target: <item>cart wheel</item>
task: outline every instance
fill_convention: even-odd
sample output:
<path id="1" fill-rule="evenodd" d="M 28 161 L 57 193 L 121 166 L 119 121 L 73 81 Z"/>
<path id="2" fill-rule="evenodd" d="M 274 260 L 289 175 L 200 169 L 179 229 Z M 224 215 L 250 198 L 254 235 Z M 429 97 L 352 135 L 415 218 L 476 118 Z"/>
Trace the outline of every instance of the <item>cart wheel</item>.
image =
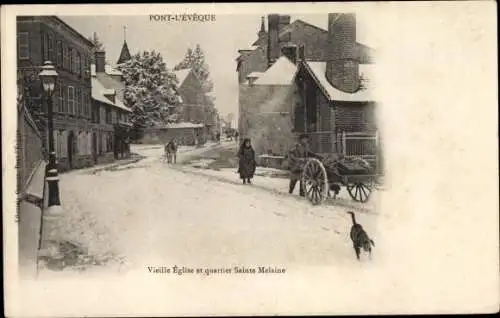
<path id="1" fill-rule="evenodd" d="M 352 199 L 358 202 L 367 202 L 370 196 L 371 192 L 371 187 L 365 183 L 359 182 L 358 183 L 354 183 L 347 185 L 347 189 Z"/>
<path id="2" fill-rule="evenodd" d="M 327 173 L 322 163 L 318 159 L 311 159 L 305 164 L 302 175 L 302 180 L 304 187 L 305 195 L 310 202 L 315 205 L 322 204 L 325 200 L 327 196 L 328 190 L 328 184 Z"/>

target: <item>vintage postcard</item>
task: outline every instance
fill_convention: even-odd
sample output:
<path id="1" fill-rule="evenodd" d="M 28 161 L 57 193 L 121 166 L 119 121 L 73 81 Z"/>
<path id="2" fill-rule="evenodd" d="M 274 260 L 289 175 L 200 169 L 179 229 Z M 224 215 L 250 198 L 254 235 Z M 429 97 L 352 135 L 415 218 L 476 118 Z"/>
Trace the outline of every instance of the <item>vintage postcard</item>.
<path id="1" fill-rule="evenodd" d="M 496 3 L 489 1 L 425 2 L 214 4 L 47 5 L 2 6 L 2 127 L 5 315 L 10 317 L 133 316 L 324 315 L 468 313 L 498 312 L 500 302 L 498 179 L 497 60 Z"/>

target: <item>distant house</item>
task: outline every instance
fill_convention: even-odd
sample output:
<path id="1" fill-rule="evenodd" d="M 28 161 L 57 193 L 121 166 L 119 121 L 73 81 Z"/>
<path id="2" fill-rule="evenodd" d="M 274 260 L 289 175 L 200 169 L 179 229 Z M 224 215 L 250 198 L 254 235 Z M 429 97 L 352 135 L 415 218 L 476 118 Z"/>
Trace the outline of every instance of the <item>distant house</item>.
<path id="1" fill-rule="evenodd" d="M 179 121 L 188 123 L 199 124 L 204 127 L 200 137 L 201 138 L 200 142 L 205 142 L 208 137 L 212 136 L 217 127 L 217 119 L 213 109 L 213 105 L 209 102 L 210 94 L 205 92 L 201 82 L 195 73 L 192 69 L 182 69 L 174 72 L 178 80 L 178 84 L 177 89 L 182 99 Z"/>
<path id="2" fill-rule="evenodd" d="M 92 114 L 91 118 L 92 128 L 92 156 L 95 163 L 102 163 L 125 157 L 129 154 L 130 131 L 132 127 L 129 118 L 131 111 L 123 102 L 124 84 L 121 80 L 121 73 L 110 66 L 105 64 L 105 52 L 100 51 L 95 53 L 95 65 L 91 66 L 92 102 Z"/>
<path id="3" fill-rule="evenodd" d="M 205 108 L 206 104 L 205 95 L 202 85 L 195 73 L 190 69 L 182 69 L 174 72 L 178 80 L 177 90 L 181 97 L 182 103 L 182 110 L 180 114 L 180 121 L 195 123 L 203 123 L 205 119 Z"/>
<path id="4" fill-rule="evenodd" d="M 174 137 L 179 145 L 195 145 L 199 143 L 204 131 L 204 125 L 186 122 L 174 123 L 166 124 L 161 127 L 148 127 L 143 130 L 143 135 L 140 142 L 144 144 L 165 144 Z"/>
<path id="5" fill-rule="evenodd" d="M 328 152 L 337 151 L 335 132 L 371 131 L 376 127 L 373 115 L 373 102 L 369 85 L 358 72 L 368 72 L 368 65 L 373 63 L 374 50 L 356 41 L 356 21 L 354 15 L 344 14 L 328 14 L 329 28 L 325 30 L 300 20 L 290 23 L 290 16 L 271 14 L 268 18 L 268 31 L 264 31 L 264 23 L 262 22 L 257 41 L 250 48 L 239 51 L 240 55 L 237 59 L 237 70 L 239 74 L 239 129 L 242 137 L 251 137 L 258 154 L 282 154 L 294 144 L 296 134 L 303 132 L 310 133 L 314 152 Z M 329 101 L 323 103 L 322 98 Z"/>

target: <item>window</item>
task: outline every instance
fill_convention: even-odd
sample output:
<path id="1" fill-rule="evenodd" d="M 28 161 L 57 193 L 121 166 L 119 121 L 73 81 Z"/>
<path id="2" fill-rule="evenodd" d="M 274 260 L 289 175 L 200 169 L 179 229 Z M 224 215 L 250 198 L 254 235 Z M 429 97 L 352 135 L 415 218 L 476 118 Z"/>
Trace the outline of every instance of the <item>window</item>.
<path id="1" fill-rule="evenodd" d="M 82 110 L 82 116 L 87 117 L 87 109 L 86 96 L 86 92 L 82 90 L 81 98 Z"/>
<path id="2" fill-rule="evenodd" d="M 42 32 L 42 43 L 41 41 L 42 49 L 42 62 L 46 61 L 48 58 L 48 43 L 47 39 L 48 35 L 44 32 Z"/>
<path id="3" fill-rule="evenodd" d="M 70 58 L 69 57 L 69 48 L 65 45 L 63 45 L 63 68 L 67 70 L 69 69 L 69 62 Z"/>
<path id="4" fill-rule="evenodd" d="M 81 68 L 81 54 L 78 52 L 76 52 L 76 65 L 75 72 L 78 73 L 76 74 L 80 76 L 82 75 Z"/>
<path id="5" fill-rule="evenodd" d="M 62 113 L 66 113 L 68 112 L 67 97 L 67 92 L 64 85 L 63 86 L 62 81 L 59 87 L 59 88 L 61 91 L 61 103 L 60 110 Z"/>
<path id="6" fill-rule="evenodd" d="M 111 119 L 112 121 L 111 116 L 111 112 L 109 108 L 106 108 L 105 113 L 105 122 L 106 124 L 110 124 L 112 122 Z"/>
<path id="7" fill-rule="evenodd" d="M 61 96 L 62 96 L 61 86 L 61 82 L 59 81 L 58 80 L 55 90 L 56 88 L 57 93 L 56 96 L 57 100 L 53 103 L 54 111 L 55 112 L 60 112 L 62 108 Z"/>
<path id="8" fill-rule="evenodd" d="M 83 68 L 82 72 L 84 77 L 87 78 L 90 76 L 90 71 L 89 60 L 87 55 L 84 55 L 83 58 Z"/>
<path id="9" fill-rule="evenodd" d="M 18 55 L 19 59 L 29 59 L 29 36 L 28 38 L 29 33 L 27 32 L 20 32 L 22 33 L 18 33 L 17 40 L 18 38 Z"/>
<path id="10" fill-rule="evenodd" d="M 68 113 L 73 114 L 75 113 L 74 96 L 74 87 L 70 86 L 68 86 L 68 94 L 67 99 L 68 109 Z"/>
<path id="11" fill-rule="evenodd" d="M 62 42 L 63 41 L 60 40 L 56 41 L 56 48 L 57 52 L 56 57 L 56 64 L 60 67 L 62 66 L 63 62 L 63 47 Z"/>
<path id="12" fill-rule="evenodd" d="M 75 114 L 78 116 L 82 115 L 81 114 L 81 101 L 80 97 L 81 93 L 81 89 L 78 87 L 76 87 L 75 90 Z"/>
<path id="13" fill-rule="evenodd" d="M 51 61 L 54 61 L 54 52 L 53 43 L 53 39 L 52 35 L 48 34 L 47 35 L 47 59 Z"/>
<path id="14" fill-rule="evenodd" d="M 68 70 L 71 72 L 75 71 L 74 70 L 74 65 L 73 50 L 72 48 L 68 48 Z"/>

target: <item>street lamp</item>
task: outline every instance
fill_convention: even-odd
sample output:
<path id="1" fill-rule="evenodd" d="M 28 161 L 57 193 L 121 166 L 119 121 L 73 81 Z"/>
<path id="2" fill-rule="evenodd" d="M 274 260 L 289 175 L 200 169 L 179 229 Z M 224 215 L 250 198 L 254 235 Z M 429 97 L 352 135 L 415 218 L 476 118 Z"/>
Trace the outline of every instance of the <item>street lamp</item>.
<path id="1" fill-rule="evenodd" d="M 55 85 L 58 75 L 51 61 L 45 61 L 39 76 L 41 80 L 45 97 L 48 105 L 48 129 L 49 139 L 48 137 L 49 145 L 49 162 L 47 167 L 46 178 L 48 185 L 48 207 L 60 205 L 58 178 L 58 174 L 56 162 L 56 155 L 54 149 L 53 122 L 53 101 L 52 97 L 55 89 Z"/>

